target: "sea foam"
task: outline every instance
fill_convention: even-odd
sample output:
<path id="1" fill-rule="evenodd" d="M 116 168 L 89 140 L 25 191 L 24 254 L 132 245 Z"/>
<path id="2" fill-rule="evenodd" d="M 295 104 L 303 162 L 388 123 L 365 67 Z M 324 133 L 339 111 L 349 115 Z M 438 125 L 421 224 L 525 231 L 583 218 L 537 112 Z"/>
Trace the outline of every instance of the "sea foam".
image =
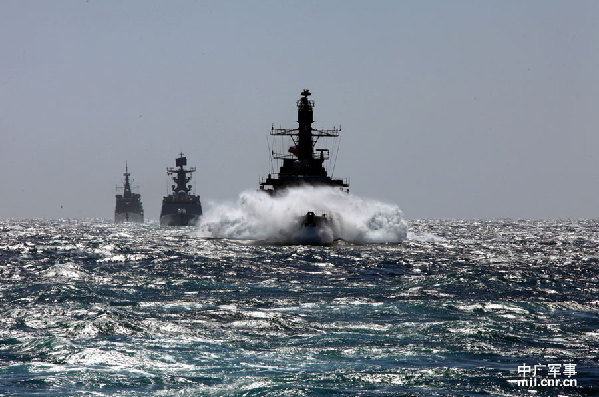
<path id="1" fill-rule="evenodd" d="M 305 186 L 298 188 L 289 189 L 281 195 L 273 196 L 257 191 L 243 191 L 235 203 L 210 203 L 198 227 L 200 236 L 205 237 L 242 239 L 275 242 L 295 242 L 302 217 L 310 210 L 318 215 L 324 214 L 331 219 L 330 229 L 322 232 L 331 240 L 342 240 L 354 243 L 399 243 L 407 238 L 407 225 L 398 206 L 373 200 L 361 198 L 334 188 Z"/>

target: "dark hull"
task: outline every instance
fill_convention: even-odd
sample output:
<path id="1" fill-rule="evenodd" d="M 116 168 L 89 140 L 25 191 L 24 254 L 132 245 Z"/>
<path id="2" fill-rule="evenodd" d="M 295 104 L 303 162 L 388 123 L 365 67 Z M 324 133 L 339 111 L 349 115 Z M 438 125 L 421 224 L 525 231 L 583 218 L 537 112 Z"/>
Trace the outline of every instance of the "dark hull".
<path id="1" fill-rule="evenodd" d="M 144 221 L 144 217 L 143 213 L 129 212 L 118 212 L 120 213 L 115 212 L 115 223 L 133 222 L 134 223 L 143 223 Z"/>
<path id="2" fill-rule="evenodd" d="M 200 216 L 192 216 L 185 214 L 169 214 L 160 216 L 160 227 L 177 226 L 193 226 L 197 224 L 200 220 Z"/>
<path id="3" fill-rule="evenodd" d="M 198 223 L 202 213 L 202 207 L 198 196 L 189 196 L 185 196 L 186 198 L 182 200 L 177 200 L 170 196 L 165 197 L 163 200 L 160 218 L 160 226 L 192 226 Z"/>
<path id="4" fill-rule="evenodd" d="M 140 194 L 132 194 L 131 197 L 124 197 L 121 195 L 116 195 L 115 218 L 115 223 L 129 222 L 144 223 L 144 212 L 142 204 L 140 198 Z"/>

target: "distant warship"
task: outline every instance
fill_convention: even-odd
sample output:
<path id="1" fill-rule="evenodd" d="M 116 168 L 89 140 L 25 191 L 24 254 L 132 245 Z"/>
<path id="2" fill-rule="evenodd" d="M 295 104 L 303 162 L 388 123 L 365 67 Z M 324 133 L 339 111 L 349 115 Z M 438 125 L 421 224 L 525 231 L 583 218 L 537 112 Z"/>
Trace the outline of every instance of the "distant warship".
<path id="1" fill-rule="evenodd" d="M 202 208 L 199 195 L 190 194 L 193 185 L 186 185 L 191 179 L 191 174 L 197 170 L 194 166 L 186 170 L 187 160 L 180 152 L 180 157 L 176 159 L 176 168 L 167 168 L 167 173 L 169 176 L 175 174 L 172 178 L 175 183 L 172 187 L 172 193 L 163 198 L 160 219 L 160 226 L 188 226 L 196 224 L 202 214 Z"/>
<path id="2" fill-rule="evenodd" d="M 124 187 L 116 189 L 123 189 L 123 194 L 116 194 L 115 219 L 115 223 L 130 222 L 144 223 L 144 212 L 139 193 L 133 193 L 131 189 L 130 180 L 130 174 L 128 171 L 128 166 L 126 163 L 126 172 L 123 174 L 125 178 Z"/>
<path id="3" fill-rule="evenodd" d="M 312 124 L 314 122 L 313 115 L 314 101 L 307 98 L 312 94 L 306 89 L 301 92 L 301 98 L 297 101 L 298 115 L 298 128 L 292 129 L 271 128 L 270 136 L 289 136 L 294 145 L 289 148 L 287 153 L 277 153 L 271 151 L 272 159 L 284 161 L 278 174 L 270 174 L 260 181 L 260 190 L 272 195 L 277 195 L 289 188 L 305 185 L 334 187 L 349 192 L 349 183 L 341 179 L 334 179 L 328 175 L 323 163 L 329 159 L 329 149 L 319 149 L 314 148 L 319 138 L 338 137 L 341 129 L 337 128 L 326 130 L 313 129 Z M 309 211 L 298 220 L 298 235 L 307 236 L 298 242 L 317 243 L 322 242 L 320 230 L 324 227 L 330 226 L 331 218 L 324 214 L 318 215 L 313 211 Z"/>

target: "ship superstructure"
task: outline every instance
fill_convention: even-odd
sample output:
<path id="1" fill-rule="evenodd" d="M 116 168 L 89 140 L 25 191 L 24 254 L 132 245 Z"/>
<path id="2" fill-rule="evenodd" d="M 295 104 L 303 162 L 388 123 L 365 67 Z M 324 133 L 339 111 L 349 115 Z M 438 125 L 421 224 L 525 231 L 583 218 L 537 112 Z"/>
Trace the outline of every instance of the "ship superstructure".
<path id="1" fill-rule="evenodd" d="M 123 194 L 116 194 L 115 219 L 115 223 L 130 222 L 144 223 L 144 212 L 140 194 L 132 192 L 130 176 L 131 175 L 128 171 L 128 165 L 126 162 L 126 169 L 123 175 L 125 178 L 123 187 L 117 187 L 117 189 L 123 189 Z"/>
<path id="2" fill-rule="evenodd" d="M 175 183 L 172 186 L 172 193 L 163 198 L 160 219 L 160 226 L 188 226 L 197 224 L 202 213 L 202 208 L 199 195 L 192 194 L 192 185 L 188 184 L 192 177 L 192 173 L 196 171 L 196 167 L 184 168 L 187 164 L 187 160 L 181 152 L 180 157 L 176 159 L 176 168 L 171 167 L 167 168 L 167 173 Z"/>
<path id="3" fill-rule="evenodd" d="M 313 115 L 314 101 L 307 98 L 312 94 L 306 89 L 301 92 L 301 98 L 297 101 L 298 115 L 298 128 L 293 129 L 271 128 L 270 136 L 287 136 L 291 138 L 294 145 L 288 148 L 288 153 L 279 153 L 271 152 L 273 159 L 283 161 L 278 174 L 269 174 L 267 178 L 260 180 L 260 189 L 271 194 L 279 192 L 287 188 L 304 185 L 327 186 L 336 187 L 349 191 L 349 183 L 341 179 L 334 179 L 327 174 L 324 163 L 330 156 L 329 149 L 320 149 L 315 147 L 319 138 L 325 138 L 338 137 L 341 129 L 337 128 L 322 130 L 316 129 L 311 126 L 314 121 Z"/>

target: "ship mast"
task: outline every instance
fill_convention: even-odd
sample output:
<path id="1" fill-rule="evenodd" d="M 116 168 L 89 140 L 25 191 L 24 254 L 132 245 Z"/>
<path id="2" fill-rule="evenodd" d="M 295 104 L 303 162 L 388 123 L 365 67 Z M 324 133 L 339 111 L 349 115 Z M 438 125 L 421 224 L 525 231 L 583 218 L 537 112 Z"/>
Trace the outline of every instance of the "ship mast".
<path id="1" fill-rule="evenodd" d="M 298 113 L 298 132 L 297 153 L 298 158 L 300 161 L 310 161 L 313 157 L 313 146 L 314 144 L 312 136 L 313 111 L 314 101 L 307 99 L 311 94 L 309 90 L 306 89 L 301 92 L 302 97 L 297 101 Z"/>
<path id="2" fill-rule="evenodd" d="M 176 167 L 178 168 L 167 167 L 167 175 L 177 174 L 172 178 L 175 183 L 172 187 L 173 192 L 178 193 L 188 194 L 192 189 L 192 185 L 186 185 L 191 179 L 191 174 L 197 170 L 195 167 L 191 167 L 188 169 L 183 168 L 187 165 L 186 157 L 184 157 L 183 153 L 180 153 L 180 157 L 176 159 Z M 190 174 L 188 177 L 187 174 Z"/>
<path id="3" fill-rule="evenodd" d="M 312 123 L 314 122 L 313 115 L 314 101 L 307 98 L 312 94 L 308 89 L 304 89 L 301 94 L 303 96 L 297 101 L 298 113 L 298 128 L 295 129 L 271 128 L 271 135 L 277 136 L 290 136 L 296 145 L 293 153 L 302 164 L 309 164 L 314 160 L 324 160 L 328 159 L 328 149 L 315 149 L 321 153 L 316 159 L 314 156 L 314 147 L 319 137 L 338 137 L 341 129 L 335 127 L 331 129 L 322 130 L 313 128 Z M 275 155 L 274 158 L 285 159 L 286 155 Z"/>
<path id="4" fill-rule="evenodd" d="M 125 176 L 124 190 L 123 195 L 124 198 L 130 198 L 132 195 L 130 183 L 129 178 L 130 174 L 128 171 L 128 165 L 126 161 L 126 171 L 123 175 Z"/>

